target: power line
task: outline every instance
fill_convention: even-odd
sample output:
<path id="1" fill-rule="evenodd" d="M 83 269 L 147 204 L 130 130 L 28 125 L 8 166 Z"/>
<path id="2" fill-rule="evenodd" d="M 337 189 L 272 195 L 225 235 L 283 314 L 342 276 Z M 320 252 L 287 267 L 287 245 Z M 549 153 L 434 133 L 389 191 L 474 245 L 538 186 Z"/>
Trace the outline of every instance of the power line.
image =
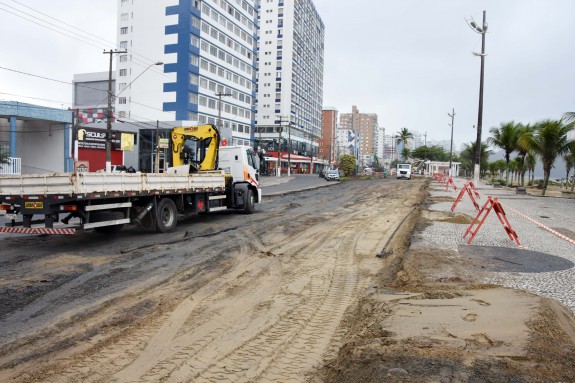
<path id="1" fill-rule="evenodd" d="M 0 7 L 0 10 L 6 12 L 30 22 L 63 35 L 81 42 L 101 49 L 103 46 L 97 46 L 89 42 L 82 40 L 82 39 L 94 41 L 96 40 L 81 36 L 74 36 L 57 30 L 48 26 L 35 21 L 18 14 L 9 10 Z M 16 10 L 23 13 L 31 17 L 39 20 L 50 25 L 54 25 L 54 24 L 44 21 L 26 13 L 18 10 Z M 60 27 L 56 26 L 54 27 L 59 28 L 71 33 L 74 33 L 72 32 Z M 1 2 L 0 2 L 1 5 L 8 6 Z"/>
<path id="2" fill-rule="evenodd" d="M 97 40 L 84 36 L 78 36 L 77 32 L 65 28 L 37 17 L 31 14 L 10 6 L 0 0 L 0 4 L 1 4 L 15 11 L 23 14 L 41 22 L 41 23 L 38 22 L 25 17 L 9 10 L 0 7 L 0 9 L 15 16 L 35 24 L 86 44 L 100 49 L 104 49 L 105 45 L 116 44 L 109 41 L 84 30 L 62 21 L 21 3 L 15 0 L 11 0 L 16 3 L 31 10 L 63 24 L 83 33 L 97 38 Z M 150 63 L 156 62 L 158 60 L 152 60 L 134 51 L 130 51 L 131 55 L 139 56 L 144 59 L 132 56 L 132 61 L 137 65 L 146 66 Z M 168 75 L 162 71 L 152 69 L 153 72 L 160 74 L 173 80 L 173 76 Z M 48 24 L 74 35 L 68 34 L 40 23 Z M 102 45 L 94 45 L 92 42 Z M 138 60 L 143 64 L 137 64 Z"/>
<path id="3" fill-rule="evenodd" d="M 101 40 L 107 44 L 113 44 L 115 43 L 105 40 L 98 36 L 67 23 L 37 10 L 22 3 L 16 0 L 11 0 L 14 2 L 22 6 L 40 14 L 72 28 L 77 30 L 81 32 L 97 38 L 97 39 Z"/>

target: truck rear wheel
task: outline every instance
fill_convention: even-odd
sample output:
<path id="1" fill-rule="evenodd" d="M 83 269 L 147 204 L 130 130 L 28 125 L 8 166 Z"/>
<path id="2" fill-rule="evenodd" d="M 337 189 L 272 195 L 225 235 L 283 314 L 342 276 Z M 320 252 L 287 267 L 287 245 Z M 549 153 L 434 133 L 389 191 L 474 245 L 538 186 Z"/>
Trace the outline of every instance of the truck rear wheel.
<path id="1" fill-rule="evenodd" d="M 244 208 L 244 213 L 248 214 L 252 214 L 254 212 L 255 208 L 255 199 L 254 194 L 252 190 L 248 188 L 246 194 L 246 200 Z"/>
<path id="2" fill-rule="evenodd" d="M 169 198 L 164 198 L 160 200 L 157 206 L 156 217 L 156 231 L 161 233 L 165 233 L 170 232 L 174 230 L 177 224 L 177 209 L 175 203 Z"/>

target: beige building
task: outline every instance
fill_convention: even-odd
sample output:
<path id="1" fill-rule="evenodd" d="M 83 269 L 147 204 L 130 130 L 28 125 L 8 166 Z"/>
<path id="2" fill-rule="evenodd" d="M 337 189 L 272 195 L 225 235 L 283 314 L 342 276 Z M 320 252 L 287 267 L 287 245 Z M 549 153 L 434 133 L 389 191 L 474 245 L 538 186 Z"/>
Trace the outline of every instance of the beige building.
<path id="1" fill-rule="evenodd" d="M 374 113 L 360 113 L 356 105 L 352 106 L 352 113 L 340 113 L 340 122 L 339 129 L 348 129 L 354 132 L 357 137 L 358 133 L 360 138 L 359 146 L 361 156 L 373 156 L 376 150 L 375 150 L 377 138 L 376 132 L 378 125 L 378 116 Z"/>

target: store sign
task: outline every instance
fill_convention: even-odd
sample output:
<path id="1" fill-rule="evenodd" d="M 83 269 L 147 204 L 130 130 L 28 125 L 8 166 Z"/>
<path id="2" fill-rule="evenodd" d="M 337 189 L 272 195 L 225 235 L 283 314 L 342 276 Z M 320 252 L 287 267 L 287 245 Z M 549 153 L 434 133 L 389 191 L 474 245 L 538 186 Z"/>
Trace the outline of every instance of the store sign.
<path id="1" fill-rule="evenodd" d="M 106 137 L 107 133 L 106 129 L 99 129 L 82 127 L 76 129 L 76 137 L 78 148 L 93 149 L 106 150 Z M 126 143 L 126 137 L 123 135 L 131 135 L 132 137 L 131 142 L 133 146 L 133 133 L 124 133 L 116 130 L 112 130 L 111 147 L 112 150 L 122 150 L 122 138 Z M 129 143 L 125 147 L 129 149 L 130 145 Z"/>
<path id="2" fill-rule="evenodd" d="M 169 139 L 167 138 L 160 138 L 159 141 L 159 148 L 161 149 L 165 149 L 169 148 Z"/>

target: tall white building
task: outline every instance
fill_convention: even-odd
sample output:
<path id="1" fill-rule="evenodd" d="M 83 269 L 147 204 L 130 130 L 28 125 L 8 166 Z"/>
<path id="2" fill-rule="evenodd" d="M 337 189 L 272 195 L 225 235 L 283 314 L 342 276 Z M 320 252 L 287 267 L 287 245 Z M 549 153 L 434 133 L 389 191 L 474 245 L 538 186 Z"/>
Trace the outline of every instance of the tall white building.
<path id="1" fill-rule="evenodd" d="M 318 140 L 321 136 L 324 58 L 324 25 L 312 1 L 308 0 L 262 0 L 260 5 L 259 22 L 257 93 L 256 138 L 267 148 L 277 148 L 277 141 L 281 134 L 282 150 L 285 150 L 286 139 L 290 139 L 293 152 L 304 155 L 317 155 Z"/>
<path id="2" fill-rule="evenodd" d="M 184 120 L 199 123 L 211 123 L 223 127 L 223 135 L 229 138 L 233 132 L 233 143 L 249 144 L 253 137 L 255 86 L 255 57 L 257 34 L 257 0 L 217 0 L 211 1 L 181 0 L 148 1 L 136 0 L 118 0 L 118 50 L 128 52 L 113 54 L 116 61 L 115 113 L 117 118 L 129 121 Z"/>

